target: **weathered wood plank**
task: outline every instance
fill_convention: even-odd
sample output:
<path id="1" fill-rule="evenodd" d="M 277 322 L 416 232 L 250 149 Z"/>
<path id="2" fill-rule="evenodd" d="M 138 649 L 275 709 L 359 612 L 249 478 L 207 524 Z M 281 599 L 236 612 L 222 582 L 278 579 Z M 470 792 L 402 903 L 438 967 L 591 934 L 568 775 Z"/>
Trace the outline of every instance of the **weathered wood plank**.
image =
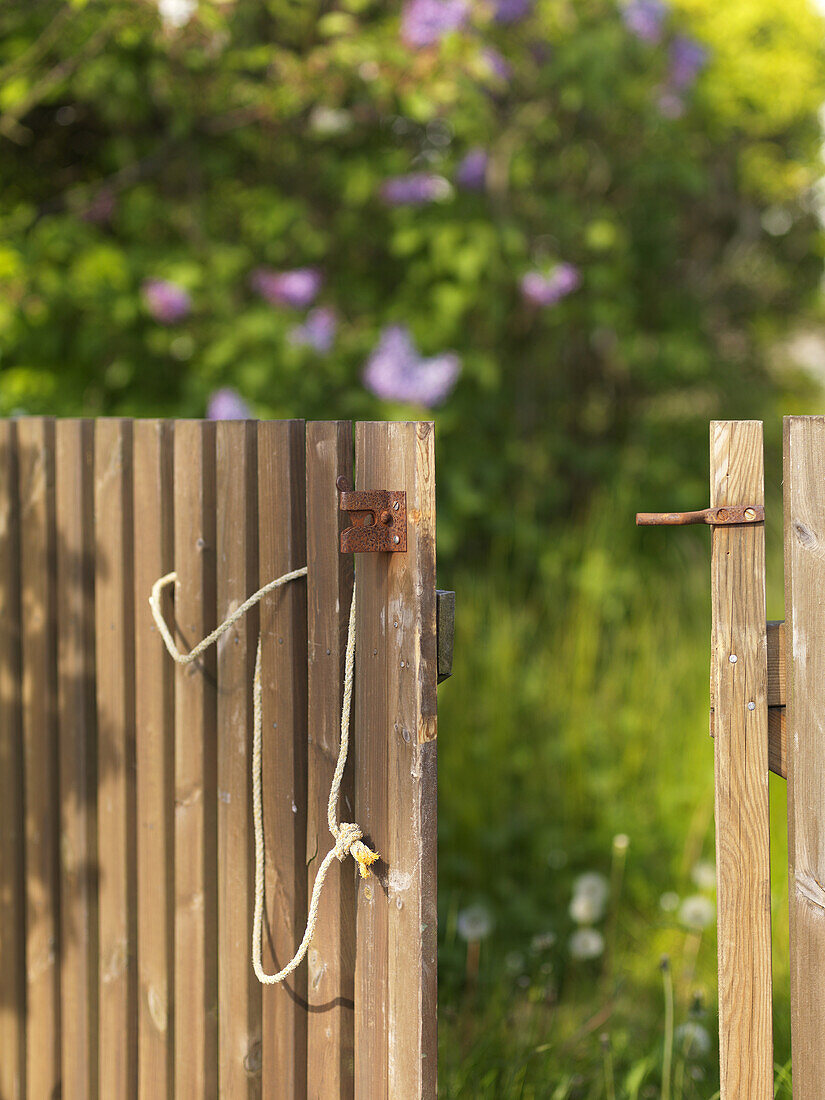
<path id="1" fill-rule="evenodd" d="M 175 667 L 175 861 L 174 1004 L 175 1095 L 212 1100 L 218 1095 L 217 999 L 216 718 L 216 655 L 211 646 L 196 663 Z M 215 566 L 215 423 L 180 420 L 174 426 L 174 501 L 175 613 L 179 650 L 188 651 L 216 626 Z"/>
<path id="2" fill-rule="evenodd" d="M 0 421 L 0 617 L 3 627 L 0 637 L 0 1096 L 9 1100 L 23 1100 L 25 1081 L 25 960 L 26 956 L 23 803 L 23 756 L 21 707 L 19 505 L 17 450 L 17 426 L 12 420 Z"/>
<path id="3" fill-rule="evenodd" d="M 792 642 L 787 651 L 787 706 L 789 727 L 793 732 L 788 761 L 788 808 L 791 976 L 791 1043 L 793 1063 L 793 1096 L 801 1100 L 821 1095 L 825 1076 L 825 895 L 825 732 L 821 721 L 825 699 L 825 608 L 822 597 L 825 574 L 823 543 L 825 536 L 825 417 L 793 417 L 784 420 L 785 594 L 787 633 Z"/>
<path id="4" fill-rule="evenodd" d="M 85 1100 L 97 1096 L 97 881 L 95 687 L 94 644 L 94 429 L 91 421 L 59 420 L 55 424 L 58 719 L 60 790 L 61 1040 L 62 1100 Z"/>
<path id="5" fill-rule="evenodd" d="M 60 1075 L 59 930 L 58 751 L 56 720 L 56 630 L 54 477 L 54 424 L 50 419 L 28 418 L 18 421 L 19 457 L 22 689 L 24 753 L 26 908 L 26 1036 L 27 1046 L 26 1091 L 31 1100 L 52 1096 L 58 1087 Z"/>
<path id="6" fill-rule="evenodd" d="M 154 581 L 173 569 L 172 423 L 159 420 L 134 421 L 134 580 L 135 620 L 137 848 L 138 1078 L 138 1100 L 161 1100 L 172 1097 L 173 1071 L 173 1046 L 174 812 L 174 667 L 159 636 L 147 602 Z M 167 588 L 162 604 L 168 622 L 172 622 L 171 593 Z"/>
<path id="7" fill-rule="evenodd" d="M 266 843 L 266 887 L 262 960 L 267 973 L 279 969 L 291 958 L 304 932 L 307 907 L 306 885 L 307 709 L 307 646 L 306 583 L 300 579 L 268 595 L 260 605 L 262 649 L 262 743 L 263 814 Z M 304 421 L 261 422 L 258 426 L 259 571 L 262 584 L 306 563 L 305 438 Z M 306 1010 L 307 972 L 303 965 L 283 983 L 263 987 L 262 1055 L 263 1094 L 291 1100 L 304 1097 L 306 1089 L 307 1014 Z"/>
<path id="8" fill-rule="evenodd" d="M 351 483 L 353 458 L 352 425 L 347 421 L 308 423 L 306 443 L 307 559 L 310 564 L 307 591 L 308 621 L 308 808 L 306 862 L 310 892 L 320 863 L 333 844 L 326 816 L 329 792 L 340 746 L 340 723 L 345 645 L 353 581 L 353 556 L 340 554 L 340 530 L 349 523 L 345 513 L 340 512 L 336 479 L 343 474 Z M 322 895 L 316 934 L 308 953 L 308 1000 L 311 1007 L 308 1021 L 307 1096 L 313 1100 L 349 1100 L 353 1094 L 354 1027 L 353 1010 L 355 947 L 355 864 L 350 860 L 333 866 Z M 346 768 L 337 817 L 346 821 L 353 821 L 354 803 L 352 767 Z"/>
<path id="9" fill-rule="evenodd" d="M 389 813 L 388 882 L 389 964 L 388 1089 L 390 1100 L 435 1100 L 437 1057 L 436 1014 L 437 991 L 436 938 L 437 923 L 436 900 L 436 719 L 437 641 L 435 570 L 435 482 L 434 425 L 426 422 L 388 424 L 388 488 L 407 491 L 408 553 L 389 555 L 388 597 L 388 693 L 392 719 L 388 730 L 388 801 Z"/>
<path id="10" fill-rule="evenodd" d="M 773 1096 L 768 785 L 767 679 L 764 526 L 714 527 L 712 535 L 712 621 L 711 676 L 715 715 L 715 799 L 718 896 L 719 1005 L 720 1029 L 720 1086 L 722 1100 L 744 1097 L 763 1100 Z M 762 423 L 723 421 L 710 424 L 710 507 L 764 503 Z"/>
<path id="11" fill-rule="evenodd" d="M 353 728 L 355 800 L 355 821 L 362 827 L 366 843 L 381 856 L 369 879 L 358 879 L 355 979 L 355 1096 L 360 1100 L 385 1100 L 388 1095 L 388 863 L 390 848 L 390 827 L 388 815 L 388 741 L 394 724 L 388 694 L 389 629 L 387 620 L 389 559 L 393 554 L 356 554 L 355 569 L 357 584 L 356 627 L 357 631 L 356 682 Z M 355 489 L 397 488 L 389 484 L 389 447 L 387 427 L 384 423 L 357 423 L 355 427 Z"/>
<path id="12" fill-rule="evenodd" d="M 95 638 L 98 750 L 99 977 L 99 1087 L 101 1097 L 131 1098 L 136 1095 L 137 999 L 135 956 L 136 930 L 136 849 L 134 771 L 134 606 L 133 573 L 132 426 L 130 420 L 100 419 L 95 422 L 94 459 L 95 565 Z"/>
<path id="13" fill-rule="evenodd" d="M 221 1095 L 246 1100 L 261 1097 L 261 988 L 250 965 L 250 940 L 254 903 L 254 845 L 251 809 L 252 689 L 258 628 L 258 609 L 253 609 L 218 642 L 218 846 L 219 1074 Z M 221 622 L 258 588 L 256 425 L 252 422 L 226 421 L 217 424 L 216 496 L 217 618 Z"/>

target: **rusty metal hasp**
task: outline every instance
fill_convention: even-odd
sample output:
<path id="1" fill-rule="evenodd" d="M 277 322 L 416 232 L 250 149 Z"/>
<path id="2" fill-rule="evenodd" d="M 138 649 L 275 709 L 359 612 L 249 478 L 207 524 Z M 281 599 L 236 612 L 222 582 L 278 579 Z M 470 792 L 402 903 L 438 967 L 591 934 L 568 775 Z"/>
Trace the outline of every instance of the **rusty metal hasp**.
<path id="1" fill-rule="evenodd" d="M 382 552 L 407 552 L 407 513 L 405 492 L 381 489 L 352 491 L 345 477 L 339 477 L 336 484 L 340 492 L 340 509 L 350 514 L 352 526 L 341 531 L 341 553 Z"/>
<path id="2" fill-rule="evenodd" d="M 636 526 L 707 524 L 713 526 L 762 523 L 765 518 L 764 505 L 742 505 L 713 507 L 695 511 L 660 513 L 636 513 Z"/>

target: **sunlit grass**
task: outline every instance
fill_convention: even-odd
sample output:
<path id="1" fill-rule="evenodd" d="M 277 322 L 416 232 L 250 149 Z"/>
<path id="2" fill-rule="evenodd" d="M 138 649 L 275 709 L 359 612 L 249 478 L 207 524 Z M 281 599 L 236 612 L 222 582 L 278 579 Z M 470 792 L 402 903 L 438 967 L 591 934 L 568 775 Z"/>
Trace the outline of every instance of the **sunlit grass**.
<path id="1" fill-rule="evenodd" d="M 442 1095 L 500 1098 L 706 1098 L 718 1089 L 715 925 L 691 930 L 680 919 L 680 904 L 691 895 L 714 896 L 691 878 L 696 865 L 713 861 L 713 748 L 708 734 L 709 544 L 707 531 L 646 532 L 647 544 L 633 531 L 631 510 L 623 502 L 597 508 L 593 519 L 554 547 L 555 560 L 566 563 L 526 592 L 512 589 L 505 574 L 448 578 L 458 592 L 454 678 L 440 689 L 440 818 L 439 877 L 441 921 L 440 1086 Z M 787 1016 L 787 913 L 784 781 L 772 779 L 776 1063 L 789 1059 Z M 605 942 L 596 958 L 574 958 L 569 939 L 576 927 L 569 910 L 575 879 L 589 870 L 602 873 L 611 884 L 606 910 L 593 925 Z M 493 930 L 472 945 L 459 934 L 459 915 L 471 905 L 487 907 Z M 666 1043 L 662 958 L 672 985 L 674 1039 Z M 683 1040 L 696 1024 L 709 1038 L 706 1050 Z M 777 1071 L 777 1096 L 789 1095 L 788 1071 Z M 781 618 L 782 611 L 772 587 L 768 614 Z M 662 908 L 662 895 L 677 894 L 676 909 Z M 782 548 L 770 542 L 770 559 L 778 567 Z"/>

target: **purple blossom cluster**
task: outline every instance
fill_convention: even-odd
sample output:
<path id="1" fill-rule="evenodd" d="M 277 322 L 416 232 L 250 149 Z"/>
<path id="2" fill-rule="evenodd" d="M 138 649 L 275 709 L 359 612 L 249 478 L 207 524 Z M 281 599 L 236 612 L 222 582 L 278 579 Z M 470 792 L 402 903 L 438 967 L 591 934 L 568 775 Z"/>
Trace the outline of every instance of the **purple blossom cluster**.
<path id="1" fill-rule="evenodd" d="M 621 16 L 626 28 L 639 39 L 650 44 L 657 44 L 661 41 L 668 12 L 668 6 L 661 0 L 631 0 L 621 6 Z"/>
<path id="2" fill-rule="evenodd" d="M 162 324 L 171 325 L 179 322 L 189 315 L 192 305 L 190 296 L 184 288 L 173 282 L 164 279 L 152 278 L 144 281 L 142 291 L 147 310 L 154 319 Z"/>
<path id="3" fill-rule="evenodd" d="M 295 346 L 308 347 L 321 354 L 326 354 L 331 350 L 337 330 L 337 318 L 334 310 L 329 307 L 321 306 L 310 311 L 302 324 L 294 326 L 289 332 L 288 337 L 289 342 Z"/>
<path id="4" fill-rule="evenodd" d="M 504 83 L 512 78 L 512 68 L 507 61 L 499 51 L 491 47 L 487 47 L 482 50 L 482 59 L 490 73 Z"/>
<path id="5" fill-rule="evenodd" d="M 510 24 L 518 22 L 529 15 L 533 6 L 533 0 L 495 0 L 494 7 L 494 20 L 501 24 Z"/>
<path id="6" fill-rule="evenodd" d="M 468 151 L 458 164 L 455 175 L 455 181 L 458 187 L 468 191 L 483 191 L 486 184 L 486 178 L 489 162 L 489 155 L 483 148 L 477 147 Z"/>
<path id="7" fill-rule="evenodd" d="M 554 305 L 579 287 L 582 275 L 577 267 L 569 263 L 559 263 L 547 274 L 535 270 L 524 275 L 521 282 L 521 288 L 524 298 L 533 305 L 544 307 Z"/>
<path id="8" fill-rule="evenodd" d="M 438 44 L 445 35 L 464 28 L 470 13 L 470 7 L 467 0 L 407 0 L 402 12 L 401 37 L 404 44 L 412 48 L 425 48 Z"/>
<path id="9" fill-rule="evenodd" d="M 323 282 L 322 273 L 316 268 L 308 267 L 278 272 L 265 267 L 260 267 L 254 271 L 250 277 L 250 285 L 261 297 L 272 305 L 285 306 L 297 309 L 307 308 L 317 297 Z"/>
<path id="10" fill-rule="evenodd" d="M 678 36 L 671 42 L 669 53 L 669 61 L 668 84 L 677 91 L 685 91 L 693 84 L 699 74 L 706 65 L 708 58 L 708 52 L 706 48 L 694 39 L 686 36 Z"/>
<path id="11" fill-rule="evenodd" d="M 446 353 L 430 358 L 423 358 L 416 349 L 408 329 L 400 324 L 384 328 L 378 344 L 370 356 L 364 369 L 363 380 L 365 387 L 379 398 L 432 407 L 440 405 L 454 388 L 461 369 L 460 359 L 454 353 Z"/>
<path id="12" fill-rule="evenodd" d="M 381 197 L 388 206 L 419 206 L 446 199 L 451 193 L 450 184 L 445 178 L 435 173 L 423 172 L 416 172 L 389 178 L 382 184 Z"/>
<path id="13" fill-rule="evenodd" d="M 233 420 L 252 419 L 252 414 L 250 408 L 238 392 L 231 388 L 227 387 L 216 390 L 210 397 L 207 408 L 207 418 L 214 420 Z"/>

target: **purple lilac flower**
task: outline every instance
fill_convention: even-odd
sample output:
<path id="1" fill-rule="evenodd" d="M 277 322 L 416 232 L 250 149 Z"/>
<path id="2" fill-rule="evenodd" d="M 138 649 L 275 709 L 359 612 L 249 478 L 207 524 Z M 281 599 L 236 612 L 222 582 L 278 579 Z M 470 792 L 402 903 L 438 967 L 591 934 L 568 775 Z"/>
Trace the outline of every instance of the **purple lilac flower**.
<path id="1" fill-rule="evenodd" d="M 559 263 L 548 275 L 535 271 L 527 273 L 523 278 L 521 284 L 522 293 L 526 300 L 538 306 L 548 306 L 553 305 L 578 288 L 581 282 L 581 276 L 577 267 L 568 263 Z"/>
<path id="2" fill-rule="evenodd" d="M 143 284 L 143 294 L 145 303 L 149 312 L 155 320 L 163 324 L 174 324 L 184 319 L 191 312 L 191 299 L 187 291 L 177 284 L 166 280 L 153 278 L 145 280 Z"/>
<path id="3" fill-rule="evenodd" d="M 484 191 L 489 158 L 487 151 L 481 148 L 473 148 L 462 159 L 457 166 L 455 178 L 457 185 L 465 190 L 476 191 Z"/>
<path id="4" fill-rule="evenodd" d="M 270 304 L 286 306 L 299 309 L 307 308 L 315 299 L 322 285 L 323 277 L 318 269 L 309 267 L 279 272 L 262 267 L 255 270 L 250 277 L 250 282 L 254 290 Z"/>
<path id="5" fill-rule="evenodd" d="M 423 205 L 447 198 L 451 192 L 450 184 L 442 176 L 432 173 L 419 172 L 390 178 L 381 187 L 381 195 L 385 203 L 392 206 Z"/>
<path id="6" fill-rule="evenodd" d="M 685 103 L 680 93 L 668 87 L 664 87 L 659 90 L 657 100 L 657 104 L 659 111 L 663 117 L 674 120 L 682 117 L 685 112 Z"/>
<path id="7" fill-rule="evenodd" d="M 304 323 L 293 327 L 288 335 L 289 342 L 296 346 L 309 347 L 322 354 L 329 352 L 333 344 L 337 328 L 337 318 L 334 310 L 329 307 L 322 306 L 310 311 Z"/>
<path id="8" fill-rule="evenodd" d="M 509 24 L 517 22 L 529 15 L 533 4 L 533 0 L 495 0 L 494 7 L 494 20 L 501 24 Z"/>
<path id="9" fill-rule="evenodd" d="M 466 23 L 469 13 L 469 5 L 466 0 L 407 0 L 402 13 L 401 36 L 404 45 L 413 48 L 423 48 L 437 44 L 448 33 L 461 29 Z"/>
<path id="10" fill-rule="evenodd" d="M 707 49 L 694 39 L 684 36 L 677 36 L 673 41 L 670 48 L 669 59 L 670 64 L 668 78 L 670 86 L 677 90 L 684 90 L 691 86 L 698 75 L 707 63 L 708 55 Z"/>
<path id="11" fill-rule="evenodd" d="M 512 75 L 512 68 L 500 52 L 490 47 L 486 47 L 482 52 L 482 57 L 491 73 L 502 81 L 509 81 Z"/>
<path id="12" fill-rule="evenodd" d="M 207 408 L 207 418 L 213 420 L 233 420 L 252 419 L 252 414 L 248 405 L 236 390 L 227 387 L 219 389 L 210 396 Z"/>
<path id="13" fill-rule="evenodd" d="M 454 353 L 446 353 L 427 359 L 420 357 L 406 326 L 394 325 L 383 330 L 378 344 L 368 360 L 363 373 L 363 381 L 366 388 L 381 399 L 399 401 L 431 407 L 441 404 L 453 389 L 461 369 L 460 361 Z"/>
<path id="14" fill-rule="evenodd" d="M 661 40 L 668 9 L 667 5 L 660 0 L 630 0 L 622 6 L 621 11 L 622 19 L 627 29 L 639 39 L 650 44 L 658 44 Z"/>

